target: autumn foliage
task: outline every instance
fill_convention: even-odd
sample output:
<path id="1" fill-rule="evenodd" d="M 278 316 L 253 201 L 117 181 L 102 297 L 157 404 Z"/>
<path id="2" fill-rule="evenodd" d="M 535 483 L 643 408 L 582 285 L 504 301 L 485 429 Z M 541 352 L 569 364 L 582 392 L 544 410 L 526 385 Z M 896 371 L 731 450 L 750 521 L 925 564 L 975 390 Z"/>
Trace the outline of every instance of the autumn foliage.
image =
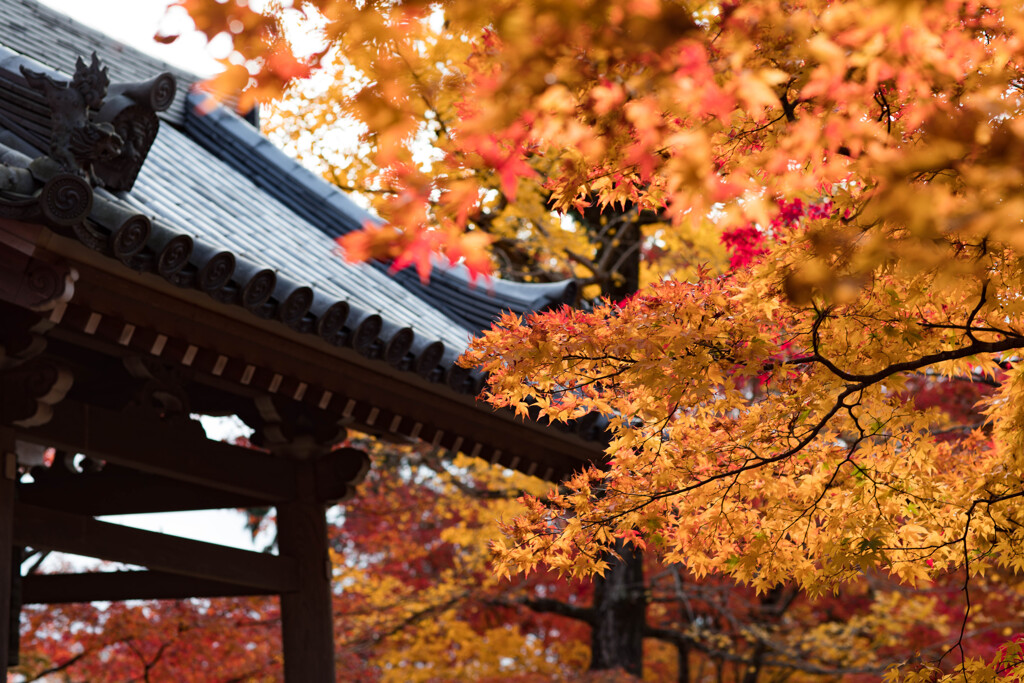
<path id="1" fill-rule="evenodd" d="M 268 598 L 229 599 L 93 604 L 74 604 L 28 607 L 22 613 L 22 639 L 19 665 L 8 671 L 7 681 L 179 681 L 183 683 L 206 683 L 212 681 L 250 681 L 260 683 L 281 680 L 279 611 L 276 602 Z"/>
<path id="2" fill-rule="evenodd" d="M 518 514 L 517 496 L 545 491 L 545 483 L 464 457 L 449 459 L 427 446 L 400 448 L 366 439 L 357 444 L 373 451 L 376 465 L 352 502 L 331 512 L 330 533 L 335 582 L 335 625 L 338 680 L 359 682 L 472 681 L 623 683 L 637 680 L 621 672 L 590 672 L 589 623 L 596 605 L 591 582 L 568 580 L 549 570 L 503 579 L 491 571 L 488 545 L 498 534 L 493 520 Z M 644 650 L 644 680 L 694 682 L 740 679 L 810 681 L 831 680 L 874 681 L 891 665 L 915 655 L 935 660 L 956 640 L 963 615 L 958 579 L 910 590 L 882 572 L 870 572 L 838 593 L 811 600 L 791 583 L 761 594 L 719 575 L 698 579 L 681 564 L 666 565 L 647 553 L 644 584 L 631 587 L 648 595 Z M 9 681 L 188 681 L 198 683 L 281 680 L 280 621 L 276 598 L 27 606 L 22 621 L 21 661 Z M 972 653 L 998 656 L 1024 605 L 1014 583 L 998 573 L 975 583 L 977 616 L 968 635 Z M 262 520 L 272 529 L 272 515 Z"/>
<path id="3" fill-rule="evenodd" d="M 501 321 L 463 359 L 489 372 L 487 401 L 545 419 L 572 420 L 595 411 L 610 420 L 612 437 L 606 460 L 542 498 L 529 497 L 493 549 L 500 574 L 550 567 L 572 577 L 603 571 L 602 551 L 624 539 L 700 577 L 726 575 L 764 592 L 791 581 L 816 596 L 878 571 L 910 587 L 958 575 L 965 612 L 981 577 L 995 574 L 1017 586 L 1024 563 L 1024 422 L 1020 349 L 1024 348 L 1022 201 L 1024 11 L 1017 2 L 895 0 L 699 2 L 652 0 L 397 3 L 320 0 L 301 5 L 323 40 L 296 58 L 295 11 L 257 13 L 243 4 L 187 1 L 202 30 L 236 34 L 235 68 L 218 83 L 264 97 L 310 69 L 334 74 L 333 109 L 322 109 L 320 123 L 355 120 L 360 184 L 382 195 L 377 204 L 393 232 L 351 235 L 344 243 L 360 254 L 423 264 L 422 242 L 482 266 L 483 236 L 544 238 L 548 252 L 571 274 L 595 261 L 573 244 L 580 218 L 593 211 L 645 219 L 638 245 L 667 256 L 647 272 L 649 284 L 632 298 Z M 1024 678 L 1016 640 L 986 660 L 970 659 L 957 676 Z M 928 391 L 968 386 L 977 406 L 967 411 L 927 399 Z M 928 665 L 893 671 L 914 680 L 940 675 Z"/>

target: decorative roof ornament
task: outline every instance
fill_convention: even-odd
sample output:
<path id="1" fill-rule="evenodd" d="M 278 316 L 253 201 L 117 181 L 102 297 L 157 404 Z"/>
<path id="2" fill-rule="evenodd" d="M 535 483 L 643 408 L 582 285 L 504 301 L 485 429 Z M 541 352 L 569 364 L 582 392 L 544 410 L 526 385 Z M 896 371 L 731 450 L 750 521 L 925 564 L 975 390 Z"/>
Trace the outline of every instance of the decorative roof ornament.
<path id="1" fill-rule="evenodd" d="M 0 97 L 9 91 L 11 103 L 30 96 L 45 111 L 49 119 L 49 131 L 32 125 L 22 125 L 18 115 L 0 115 L 0 121 L 39 149 L 47 151 L 49 159 L 34 164 L 33 171 L 42 181 L 59 172 L 77 175 L 93 186 L 101 186 L 113 191 L 127 191 L 131 189 L 157 134 L 159 123 L 156 113 L 170 108 L 176 93 L 176 80 L 170 73 L 162 73 L 147 81 L 128 83 L 111 83 L 107 69 L 94 52 L 88 65 L 81 57 L 77 58 L 75 74 L 70 81 L 62 81 L 53 74 L 35 70 L 32 64 L 20 64 L 20 78 L 12 71 L 0 70 Z"/>
<path id="2" fill-rule="evenodd" d="M 113 159 L 101 159 L 94 164 L 94 170 L 109 190 L 130 190 L 157 134 L 159 122 L 156 112 L 164 111 L 170 107 L 177 92 L 176 80 L 172 74 L 164 72 L 145 82 L 133 83 L 116 83 L 110 86 L 108 98 L 97 115 L 97 120 L 111 124 L 123 142 L 122 152 Z"/>
<path id="3" fill-rule="evenodd" d="M 50 138 L 49 155 L 63 171 L 80 175 L 94 185 L 102 184 L 93 172 L 93 163 L 112 160 L 121 154 L 125 143 L 111 123 L 91 121 L 90 110 L 98 112 L 104 101 L 110 82 L 106 67 L 101 66 L 97 56 L 93 52 L 91 64 L 87 66 L 81 58 L 77 59 L 75 75 L 70 83 L 58 81 L 46 74 L 21 67 L 20 71 L 29 85 L 44 95 L 51 110 L 52 130 Z"/>

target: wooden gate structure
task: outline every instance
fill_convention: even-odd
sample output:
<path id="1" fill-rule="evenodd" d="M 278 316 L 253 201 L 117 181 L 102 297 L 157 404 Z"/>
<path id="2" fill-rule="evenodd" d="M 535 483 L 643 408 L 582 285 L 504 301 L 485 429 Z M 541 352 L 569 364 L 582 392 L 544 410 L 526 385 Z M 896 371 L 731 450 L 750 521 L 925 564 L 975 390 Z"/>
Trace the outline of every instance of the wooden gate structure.
<path id="1" fill-rule="evenodd" d="M 348 198 L 273 147 L 251 124 L 225 109 L 210 109 L 193 87 L 195 80 L 29 0 L 0 0 L 0 659 L 17 661 L 18 616 L 21 604 L 265 594 L 280 595 L 286 680 L 300 683 L 335 681 L 326 507 L 347 497 L 369 464 L 364 452 L 338 447 L 350 428 L 395 439 L 421 440 L 555 481 L 601 455 L 600 434 L 591 422 L 566 430 L 525 423 L 474 401 L 483 379 L 453 363 L 470 337 L 502 310 L 521 312 L 560 304 L 573 296 L 573 282 L 535 285 L 497 281 L 473 290 L 460 268 L 436 272 L 428 288 L 409 274 L 389 275 L 384 267 L 348 265 L 332 253 L 333 238 L 371 219 Z M 280 554 L 261 554 L 119 526 L 95 517 L 128 513 L 275 506 Z M 24 548 L 63 551 L 146 567 L 145 571 L 21 576 Z M 255 450 L 208 440 L 195 415 L 237 415 L 254 430 Z M 42 453 L 51 447 L 57 454 L 53 466 L 42 467 Z"/>

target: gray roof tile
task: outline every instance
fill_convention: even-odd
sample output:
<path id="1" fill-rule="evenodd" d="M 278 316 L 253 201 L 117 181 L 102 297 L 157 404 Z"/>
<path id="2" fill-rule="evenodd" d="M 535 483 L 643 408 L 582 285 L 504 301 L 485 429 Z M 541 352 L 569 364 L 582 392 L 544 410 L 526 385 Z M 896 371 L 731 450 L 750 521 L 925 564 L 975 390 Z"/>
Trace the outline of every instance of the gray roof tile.
<path id="1" fill-rule="evenodd" d="M 243 291 L 250 277 L 265 268 L 277 273 L 280 283 L 291 283 L 292 290 L 312 285 L 318 302 L 347 301 L 353 325 L 375 314 L 381 315 L 384 335 L 410 326 L 416 335 L 415 349 L 440 340 L 446 348 L 443 364 L 448 367 L 473 334 L 486 327 L 503 310 L 522 312 L 560 304 L 575 292 L 572 281 L 542 285 L 509 283 L 498 279 L 472 288 L 465 267 L 436 268 L 427 287 L 411 269 L 393 274 L 385 264 L 349 264 L 336 255 L 334 238 L 377 220 L 347 196 L 280 150 L 235 113 L 221 106 L 201 116 L 194 107 L 205 95 L 187 92 L 196 78 L 76 23 L 32 0 L 0 0 L 0 41 L 16 52 L 66 74 L 73 72 L 76 58 L 96 52 L 109 68 L 113 80 L 142 81 L 168 70 L 178 78 L 179 97 L 163 116 L 164 122 L 132 191 L 113 196 L 101 191 L 97 193 L 154 219 L 165 235 L 183 234 L 202 247 L 195 253 L 210 256 L 227 248 L 239 258 L 234 286 Z M 0 123 L 18 133 L 18 108 Z M 164 274 L 179 285 L 189 283 L 185 270 Z M 288 286 L 278 284 L 278 304 L 286 298 Z M 252 309 L 261 316 L 271 309 Z"/>

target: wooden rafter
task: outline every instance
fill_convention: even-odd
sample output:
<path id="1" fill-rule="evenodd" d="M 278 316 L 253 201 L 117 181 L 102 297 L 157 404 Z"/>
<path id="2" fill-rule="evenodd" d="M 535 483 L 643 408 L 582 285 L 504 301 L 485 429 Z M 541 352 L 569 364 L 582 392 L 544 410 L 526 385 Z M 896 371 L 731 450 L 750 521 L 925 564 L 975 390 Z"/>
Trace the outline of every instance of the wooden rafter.
<path id="1" fill-rule="evenodd" d="M 165 361 L 189 367 L 200 381 L 238 393 L 279 395 L 340 416 L 360 429 L 415 437 L 554 481 L 602 457 L 603 448 L 576 435 L 515 418 L 511 412 L 480 410 L 473 398 L 364 359 L 350 350 L 315 342 L 308 345 L 298 333 L 268 334 L 262 327 L 271 323 L 202 310 L 164 293 L 165 285 L 144 280 L 152 288 L 135 286 L 85 262 L 75 262 L 82 275 L 76 287 L 76 299 L 57 322 L 62 330 L 83 331 L 96 341 L 106 340 L 134 353 L 148 353 Z M 235 339 L 246 339 L 245 360 L 237 357 Z M 188 329 L 188 340 L 176 338 L 169 331 Z M 76 255 L 94 260 L 76 249 Z"/>
<path id="2" fill-rule="evenodd" d="M 118 571 L 86 573 L 38 575 L 29 575 L 22 578 L 23 604 L 48 604 L 102 601 L 205 598 L 271 594 L 274 592 L 247 586 L 156 571 Z"/>
<path id="3" fill-rule="evenodd" d="M 36 482 L 18 485 L 18 500 L 24 503 L 62 511 L 92 516 L 150 513 L 190 510 L 261 507 L 274 504 L 264 498 L 223 491 L 213 487 L 190 484 L 159 476 L 111 466 L 98 473 L 69 474 L 57 477 L 48 477 L 38 473 Z"/>

